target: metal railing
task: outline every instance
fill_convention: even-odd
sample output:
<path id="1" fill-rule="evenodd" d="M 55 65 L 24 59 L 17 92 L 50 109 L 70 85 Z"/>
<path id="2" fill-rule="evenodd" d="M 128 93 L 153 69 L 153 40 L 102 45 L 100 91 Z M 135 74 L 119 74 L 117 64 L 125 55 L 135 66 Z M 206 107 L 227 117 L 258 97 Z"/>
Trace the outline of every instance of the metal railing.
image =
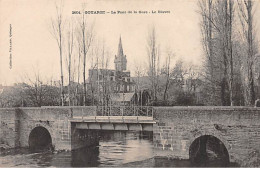
<path id="1" fill-rule="evenodd" d="M 97 116 L 148 116 L 152 117 L 153 115 L 153 108 L 150 106 L 97 106 Z"/>

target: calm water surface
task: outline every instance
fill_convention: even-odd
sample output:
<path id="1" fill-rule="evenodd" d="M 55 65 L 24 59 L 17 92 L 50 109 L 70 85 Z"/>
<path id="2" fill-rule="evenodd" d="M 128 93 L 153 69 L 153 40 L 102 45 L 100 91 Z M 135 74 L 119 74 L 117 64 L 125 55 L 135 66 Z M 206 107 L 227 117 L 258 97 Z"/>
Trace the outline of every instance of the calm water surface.
<path id="1" fill-rule="evenodd" d="M 67 152 L 64 151 L 60 152 L 40 152 L 36 153 L 32 152 L 28 149 L 22 148 L 18 149 L 14 149 L 7 151 L 2 152 L 0 156 L 0 167 L 192 167 L 189 160 L 172 160 L 165 158 L 157 158 L 153 156 L 152 133 L 128 132 L 121 132 L 107 131 L 105 132 L 101 132 L 100 137 L 100 141 L 99 146 L 88 148 Z"/>

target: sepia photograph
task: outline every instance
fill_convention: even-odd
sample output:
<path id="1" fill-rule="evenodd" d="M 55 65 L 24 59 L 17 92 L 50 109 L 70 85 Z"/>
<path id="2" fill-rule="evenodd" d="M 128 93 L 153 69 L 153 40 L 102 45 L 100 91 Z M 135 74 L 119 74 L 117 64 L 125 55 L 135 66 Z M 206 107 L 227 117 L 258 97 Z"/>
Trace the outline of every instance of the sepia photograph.
<path id="1" fill-rule="evenodd" d="M 260 168 L 260 0 L 77 0 L 0 0 L 0 170 L 6 168 L 178 168 Z"/>

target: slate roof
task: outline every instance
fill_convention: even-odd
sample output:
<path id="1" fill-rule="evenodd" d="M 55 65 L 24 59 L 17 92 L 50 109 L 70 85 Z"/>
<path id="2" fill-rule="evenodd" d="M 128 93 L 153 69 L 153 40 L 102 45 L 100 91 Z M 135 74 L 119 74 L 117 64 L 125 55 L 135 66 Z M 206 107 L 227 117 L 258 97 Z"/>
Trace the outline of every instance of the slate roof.
<path id="1" fill-rule="evenodd" d="M 135 93 L 133 92 L 131 93 L 116 93 L 111 96 L 112 103 L 113 102 L 125 102 L 123 101 L 127 102 L 131 101 L 131 100 Z"/>

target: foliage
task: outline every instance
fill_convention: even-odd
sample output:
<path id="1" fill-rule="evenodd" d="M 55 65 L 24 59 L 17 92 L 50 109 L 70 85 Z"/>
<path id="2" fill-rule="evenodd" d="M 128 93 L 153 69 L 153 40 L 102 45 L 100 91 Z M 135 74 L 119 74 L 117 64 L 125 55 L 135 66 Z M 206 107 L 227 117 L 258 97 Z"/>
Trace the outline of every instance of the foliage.
<path id="1" fill-rule="evenodd" d="M 59 88 L 52 86 L 46 85 L 42 85 L 41 88 L 36 88 L 35 86 L 31 86 L 25 83 L 19 83 L 9 87 L 5 87 L 0 95 L 0 107 L 30 107 L 51 106 L 58 106 L 60 101 L 59 100 Z"/>
<path id="2" fill-rule="evenodd" d="M 203 81 L 204 81 L 203 87 L 205 103 L 212 105 L 243 105 L 252 106 L 257 96 L 255 90 L 259 84 L 255 83 L 257 80 L 257 65 L 259 61 L 257 41 L 254 25 L 252 9 L 255 7 L 255 3 L 250 0 L 239 0 L 235 1 L 229 0 L 225 1 L 217 0 L 201 0 L 198 4 L 200 9 L 199 13 L 201 17 L 201 26 L 202 42 L 204 50 L 204 71 L 205 73 Z"/>

